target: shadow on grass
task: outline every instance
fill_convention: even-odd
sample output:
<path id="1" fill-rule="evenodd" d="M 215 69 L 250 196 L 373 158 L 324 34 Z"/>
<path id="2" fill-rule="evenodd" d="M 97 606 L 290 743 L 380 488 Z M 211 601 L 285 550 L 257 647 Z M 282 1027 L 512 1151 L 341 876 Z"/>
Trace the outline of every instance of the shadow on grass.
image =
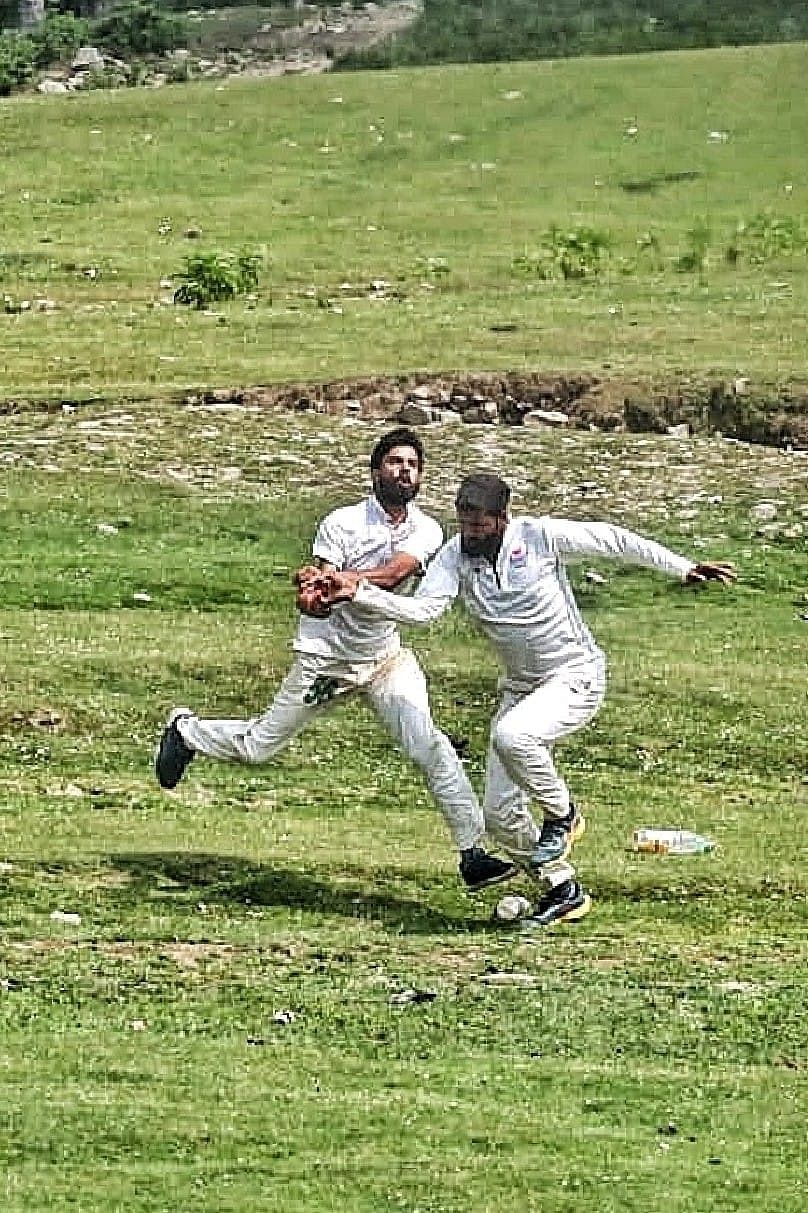
<path id="1" fill-rule="evenodd" d="M 401 882 L 423 885 L 423 873 L 384 870 L 375 872 L 343 865 L 330 877 L 294 869 L 256 864 L 243 858 L 205 853 L 158 852 L 111 855 L 108 860 L 114 867 L 126 873 L 140 886 L 147 886 L 152 896 L 155 880 L 168 895 L 188 893 L 207 901 L 262 906 L 291 907 L 321 915 L 331 915 L 360 920 L 376 920 L 409 934 L 444 933 L 448 931 L 477 931 L 491 926 L 488 917 L 479 917 L 479 910 L 462 916 L 430 906 L 416 895 L 409 896 L 400 888 Z M 366 886 L 371 879 L 377 887 L 369 891 Z"/>

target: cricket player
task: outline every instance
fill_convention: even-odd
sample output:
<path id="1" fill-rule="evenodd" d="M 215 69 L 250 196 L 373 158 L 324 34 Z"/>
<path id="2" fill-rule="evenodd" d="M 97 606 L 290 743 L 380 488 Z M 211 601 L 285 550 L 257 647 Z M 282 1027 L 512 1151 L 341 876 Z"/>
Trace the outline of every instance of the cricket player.
<path id="1" fill-rule="evenodd" d="M 552 760 L 554 744 L 591 721 L 602 704 L 606 686 L 606 661 L 580 613 L 565 572 L 567 557 L 606 557 L 649 567 L 693 585 L 713 579 L 727 584 L 736 578 L 731 564 L 697 563 L 626 529 L 605 523 L 573 521 L 554 517 L 509 517 L 510 486 L 495 474 L 475 473 L 462 480 L 455 500 L 460 533 L 441 547 L 412 598 L 393 597 L 356 570 L 329 577 L 326 600 L 346 601 L 393 621 L 419 624 L 436 620 L 458 597 L 491 642 L 503 666 L 501 700 L 491 725 L 484 804 L 486 830 L 516 862 L 546 888 L 525 925 L 538 926 L 581 918 L 591 909 L 591 898 L 579 881 L 567 856 L 585 824 Z M 531 813 L 530 800 L 542 811 L 539 825 Z"/>
<path id="2" fill-rule="evenodd" d="M 365 698 L 407 756 L 421 768 L 459 851 L 461 879 L 471 892 L 510 878 L 516 871 L 515 864 L 488 853 L 482 845 L 485 816 L 452 743 L 433 723 L 423 671 L 412 652 L 402 647 L 397 627 L 377 613 L 353 603 L 322 611 L 307 590 L 323 574 L 353 571 L 366 582 L 389 593 L 421 575 L 444 539 L 440 525 L 414 504 L 422 479 L 425 451 L 418 435 L 402 427 L 384 434 L 374 446 L 370 460 L 372 493 L 358 503 L 335 510 L 321 521 L 312 547 L 312 563 L 298 571 L 299 605 L 311 614 L 302 614 L 294 644 L 295 660 L 272 702 L 264 712 L 250 719 L 205 719 L 186 707 L 172 710 L 158 747 L 155 762 L 157 778 L 163 788 L 174 788 L 197 753 L 224 761 L 258 764 L 274 759 L 300 730 L 326 711 L 359 693 Z"/>

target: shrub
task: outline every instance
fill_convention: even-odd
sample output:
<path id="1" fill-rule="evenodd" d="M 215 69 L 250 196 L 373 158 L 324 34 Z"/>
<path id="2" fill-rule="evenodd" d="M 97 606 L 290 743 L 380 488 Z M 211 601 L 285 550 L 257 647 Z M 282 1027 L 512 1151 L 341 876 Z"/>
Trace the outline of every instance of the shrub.
<path id="1" fill-rule="evenodd" d="M 36 70 L 75 53 L 76 49 L 86 40 L 89 23 L 70 14 L 49 12 L 39 26 L 25 34 L 14 32 L 0 34 L 0 95 L 5 96 L 27 84 L 35 76 Z"/>
<path id="2" fill-rule="evenodd" d="M 611 244 L 610 238 L 606 232 L 584 226 L 571 229 L 562 229 L 554 225 L 545 234 L 541 247 L 533 252 L 528 252 L 514 259 L 514 269 L 518 272 L 548 280 L 561 278 L 565 280 L 596 277 L 603 267 Z"/>
<path id="3" fill-rule="evenodd" d="M 162 54 L 188 42 L 188 21 L 182 16 L 168 12 L 148 0 L 129 0 L 129 2 L 115 7 L 92 25 L 94 42 L 117 56 L 126 57 L 135 54 Z"/>
<path id="4" fill-rule="evenodd" d="M 428 278 L 436 278 L 446 276 L 451 272 L 451 268 L 447 260 L 441 256 L 425 256 L 416 258 L 416 269 L 419 274 Z"/>
<path id="5" fill-rule="evenodd" d="M 683 273 L 688 272 L 703 273 L 706 268 L 710 239 L 710 229 L 706 223 L 699 221 L 686 234 L 687 246 L 677 259 L 676 268 Z"/>
<path id="6" fill-rule="evenodd" d="M 76 17 L 74 14 L 49 11 L 43 22 L 28 34 L 33 46 L 34 63 L 37 68 L 41 68 L 61 59 L 73 56 L 78 48 L 86 43 L 89 30 L 89 22 Z"/>
<path id="7" fill-rule="evenodd" d="M 183 281 L 174 293 L 174 302 L 202 309 L 212 303 L 230 300 L 241 294 L 249 293 L 256 289 L 264 259 L 262 254 L 243 250 L 238 253 L 200 253 L 186 257 L 184 269 L 179 276 Z"/>
<path id="8" fill-rule="evenodd" d="M 787 257 L 806 252 L 808 248 L 808 239 L 800 223 L 791 217 L 782 218 L 763 212 L 748 221 L 740 221 L 725 252 L 726 260 L 733 265 L 745 260 L 750 264 L 763 265 L 776 258 Z"/>
<path id="9" fill-rule="evenodd" d="M 0 96 L 6 96 L 29 81 L 33 77 L 35 69 L 33 44 L 30 38 L 14 33 L 0 35 Z"/>

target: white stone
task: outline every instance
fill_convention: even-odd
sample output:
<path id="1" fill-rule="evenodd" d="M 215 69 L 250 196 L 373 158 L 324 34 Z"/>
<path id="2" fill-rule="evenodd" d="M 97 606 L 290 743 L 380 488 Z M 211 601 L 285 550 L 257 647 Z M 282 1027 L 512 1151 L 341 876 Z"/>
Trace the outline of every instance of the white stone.
<path id="1" fill-rule="evenodd" d="M 73 70 L 101 68 L 104 62 L 104 58 L 101 52 L 95 47 L 89 46 L 85 47 L 80 47 L 73 58 L 72 65 Z"/>
<path id="2" fill-rule="evenodd" d="M 750 511 L 750 516 L 755 522 L 764 523 L 773 521 L 777 517 L 778 509 L 776 503 L 771 501 L 762 501 L 753 506 Z"/>
<path id="3" fill-rule="evenodd" d="M 525 425 L 533 426 L 537 425 L 558 427 L 569 425 L 569 419 L 568 415 L 560 411 L 552 410 L 534 409 L 525 413 L 523 421 Z"/>

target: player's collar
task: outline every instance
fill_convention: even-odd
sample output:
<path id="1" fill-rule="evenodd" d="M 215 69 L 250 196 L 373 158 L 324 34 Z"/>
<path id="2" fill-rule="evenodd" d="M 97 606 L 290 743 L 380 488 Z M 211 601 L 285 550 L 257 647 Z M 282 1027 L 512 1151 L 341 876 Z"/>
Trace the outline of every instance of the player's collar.
<path id="1" fill-rule="evenodd" d="M 411 502 L 407 504 L 404 509 L 404 514 L 401 519 L 395 520 L 390 516 L 374 493 L 371 493 L 368 498 L 369 506 L 369 512 L 371 520 L 382 521 L 387 525 L 392 527 L 399 526 L 408 519 Z"/>

